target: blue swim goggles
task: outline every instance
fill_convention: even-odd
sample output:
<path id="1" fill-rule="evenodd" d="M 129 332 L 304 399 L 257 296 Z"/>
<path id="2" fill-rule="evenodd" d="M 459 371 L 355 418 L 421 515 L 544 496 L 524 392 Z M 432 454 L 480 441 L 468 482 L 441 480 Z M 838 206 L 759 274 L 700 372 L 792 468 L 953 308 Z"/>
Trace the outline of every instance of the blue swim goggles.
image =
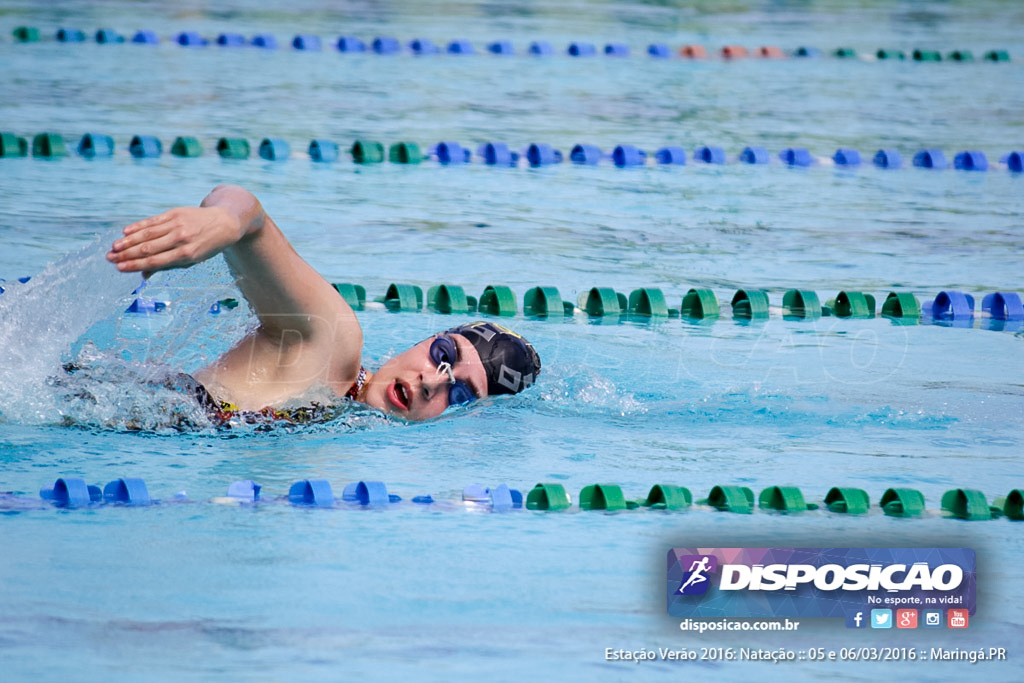
<path id="1" fill-rule="evenodd" d="M 448 393 L 449 405 L 461 405 L 469 403 L 475 400 L 476 396 L 472 388 L 467 382 L 455 378 L 452 367 L 458 361 L 458 350 L 456 342 L 451 336 L 442 334 L 437 336 L 430 345 L 429 352 L 430 359 L 437 367 L 439 373 L 447 374 L 450 382 L 450 387 Z"/>

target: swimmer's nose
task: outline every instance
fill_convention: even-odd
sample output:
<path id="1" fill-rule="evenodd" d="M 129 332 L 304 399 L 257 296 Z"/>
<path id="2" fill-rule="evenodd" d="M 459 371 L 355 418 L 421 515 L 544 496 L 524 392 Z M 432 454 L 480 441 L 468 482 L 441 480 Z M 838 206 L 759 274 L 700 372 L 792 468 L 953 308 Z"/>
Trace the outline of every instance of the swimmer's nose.
<path id="1" fill-rule="evenodd" d="M 446 390 L 449 383 L 447 375 L 434 372 L 436 373 L 429 373 L 420 377 L 421 394 L 425 402 L 429 402 L 439 393 Z"/>

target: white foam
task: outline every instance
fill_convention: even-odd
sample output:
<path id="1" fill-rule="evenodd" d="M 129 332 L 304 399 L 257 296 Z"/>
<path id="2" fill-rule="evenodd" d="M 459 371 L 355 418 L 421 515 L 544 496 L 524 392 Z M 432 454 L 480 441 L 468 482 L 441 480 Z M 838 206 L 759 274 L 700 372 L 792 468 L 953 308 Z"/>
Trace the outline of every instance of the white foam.
<path id="1" fill-rule="evenodd" d="M 6 420 L 22 422 L 49 422 L 56 416 L 53 394 L 47 390 L 47 379 L 58 373 L 62 359 L 72 346 L 92 325 L 125 307 L 141 280 L 139 274 L 121 274 L 104 257 L 110 245 L 120 233 L 117 229 L 79 251 L 48 265 L 26 283 L 7 283 L 5 294 L 0 294 L 0 395 L 5 398 L 0 413 Z"/>

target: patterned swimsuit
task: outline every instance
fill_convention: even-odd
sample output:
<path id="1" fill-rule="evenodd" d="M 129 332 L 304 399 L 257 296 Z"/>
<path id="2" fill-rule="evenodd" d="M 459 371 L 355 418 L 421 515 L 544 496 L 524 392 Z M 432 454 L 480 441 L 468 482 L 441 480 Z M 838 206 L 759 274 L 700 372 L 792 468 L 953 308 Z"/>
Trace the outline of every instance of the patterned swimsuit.
<path id="1" fill-rule="evenodd" d="M 306 424 L 328 420 L 336 414 L 337 406 L 320 404 L 314 401 L 307 406 L 279 409 L 271 407 L 266 407 L 260 410 L 243 410 L 231 403 L 215 399 L 202 384 L 187 374 L 186 384 L 198 402 L 205 410 L 212 421 L 222 427 L 230 427 L 233 421 L 248 424 L 255 424 L 271 422 L 285 422 L 295 424 Z M 345 394 L 345 398 L 355 400 L 365 383 L 367 375 L 366 369 L 361 366 L 356 381 Z"/>

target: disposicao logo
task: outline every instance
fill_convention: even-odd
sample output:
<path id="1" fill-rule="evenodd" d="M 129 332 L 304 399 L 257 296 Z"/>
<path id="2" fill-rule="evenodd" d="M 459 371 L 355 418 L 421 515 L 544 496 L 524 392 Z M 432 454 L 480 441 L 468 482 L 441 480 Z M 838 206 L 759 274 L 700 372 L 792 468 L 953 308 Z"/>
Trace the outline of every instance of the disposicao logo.
<path id="1" fill-rule="evenodd" d="M 843 617 L 852 629 L 869 625 L 874 628 L 892 628 L 894 609 L 957 608 L 970 615 L 975 611 L 976 578 L 974 550 L 963 548 L 674 548 L 668 552 L 668 613 L 675 617 Z M 888 611 L 888 622 L 876 621 L 875 615 Z"/>

